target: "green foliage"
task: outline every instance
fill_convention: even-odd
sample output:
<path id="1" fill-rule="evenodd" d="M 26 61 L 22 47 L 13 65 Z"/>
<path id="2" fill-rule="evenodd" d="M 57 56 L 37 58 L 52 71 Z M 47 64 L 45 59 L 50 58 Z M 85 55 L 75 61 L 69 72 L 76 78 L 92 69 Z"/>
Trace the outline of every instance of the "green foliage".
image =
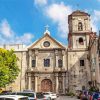
<path id="1" fill-rule="evenodd" d="M 14 53 L 14 51 L 12 50 L 7 50 L 0 48 L 0 87 L 5 87 L 5 86 L 10 84 L 11 83 L 15 80 L 19 73 L 19 69 L 17 65 L 17 63 L 18 59 Z"/>
<path id="2" fill-rule="evenodd" d="M 76 95 L 72 92 L 69 92 L 65 95 L 70 96 L 74 96 Z"/>
<path id="3" fill-rule="evenodd" d="M 99 91 L 100 90 L 96 87 L 94 86 L 90 88 L 89 91 L 90 93 Z"/>

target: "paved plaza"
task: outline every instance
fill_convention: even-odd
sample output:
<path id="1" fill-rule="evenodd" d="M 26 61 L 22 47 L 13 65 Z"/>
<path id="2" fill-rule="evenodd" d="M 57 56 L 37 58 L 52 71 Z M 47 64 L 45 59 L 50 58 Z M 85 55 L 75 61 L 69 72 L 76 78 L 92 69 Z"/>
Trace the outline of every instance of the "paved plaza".
<path id="1" fill-rule="evenodd" d="M 80 100 L 75 97 L 63 96 L 58 97 L 56 100 Z"/>

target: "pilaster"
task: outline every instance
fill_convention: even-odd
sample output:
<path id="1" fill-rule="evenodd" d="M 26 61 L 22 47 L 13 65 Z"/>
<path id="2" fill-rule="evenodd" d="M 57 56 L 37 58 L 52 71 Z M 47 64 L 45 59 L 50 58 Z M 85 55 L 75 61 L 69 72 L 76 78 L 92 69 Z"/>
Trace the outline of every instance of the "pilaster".
<path id="1" fill-rule="evenodd" d="M 58 50 L 55 51 L 56 61 L 56 68 L 58 68 Z"/>
<path id="2" fill-rule="evenodd" d="M 28 73 L 28 89 L 31 90 L 31 73 Z"/>
<path id="3" fill-rule="evenodd" d="M 35 92 L 39 91 L 38 90 L 37 88 L 38 84 L 38 77 L 39 76 L 35 75 Z"/>
<path id="4" fill-rule="evenodd" d="M 63 68 L 66 69 L 66 60 L 67 62 L 66 57 L 64 49 L 62 52 L 63 58 Z"/>
<path id="5" fill-rule="evenodd" d="M 63 73 L 62 72 L 63 82 L 63 94 L 65 94 L 65 89 L 66 85 L 65 87 L 66 81 L 65 77 L 66 79 L 65 75 L 67 74 Z"/>
<path id="6" fill-rule="evenodd" d="M 29 54 L 29 69 L 31 69 L 32 65 L 32 51 L 30 49 Z"/>
<path id="7" fill-rule="evenodd" d="M 35 55 L 36 65 L 36 69 L 38 66 L 38 53 L 39 55 L 38 50 L 35 50 Z"/>
<path id="8" fill-rule="evenodd" d="M 55 74 L 56 80 L 56 93 L 58 93 L 58 73 Z"/>

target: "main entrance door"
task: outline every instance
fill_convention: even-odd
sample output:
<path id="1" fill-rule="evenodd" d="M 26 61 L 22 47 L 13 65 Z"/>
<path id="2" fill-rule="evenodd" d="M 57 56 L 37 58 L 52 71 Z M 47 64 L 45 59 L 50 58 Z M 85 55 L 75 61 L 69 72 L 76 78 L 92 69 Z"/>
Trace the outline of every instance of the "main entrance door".
<path id="1" fill-rule="evenodd" d="M 43 92 L 47 92 L 52 91 L 52 84 L 51 80 L 47 79 L 43 79 L 45 80 L 42 80 L 41 85 L 41 91 Z"/>

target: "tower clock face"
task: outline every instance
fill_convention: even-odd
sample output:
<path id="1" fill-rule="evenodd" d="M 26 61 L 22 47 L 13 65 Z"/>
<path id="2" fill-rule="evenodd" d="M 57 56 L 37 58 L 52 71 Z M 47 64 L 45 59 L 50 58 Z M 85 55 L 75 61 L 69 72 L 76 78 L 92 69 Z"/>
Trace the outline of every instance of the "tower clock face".
<path id="1" fill-rule="evenodd" d="M 50 46 L 50 42 L 48 41 L 46 41 L 43 43 L 44 47 L 49 47 Z"/>

